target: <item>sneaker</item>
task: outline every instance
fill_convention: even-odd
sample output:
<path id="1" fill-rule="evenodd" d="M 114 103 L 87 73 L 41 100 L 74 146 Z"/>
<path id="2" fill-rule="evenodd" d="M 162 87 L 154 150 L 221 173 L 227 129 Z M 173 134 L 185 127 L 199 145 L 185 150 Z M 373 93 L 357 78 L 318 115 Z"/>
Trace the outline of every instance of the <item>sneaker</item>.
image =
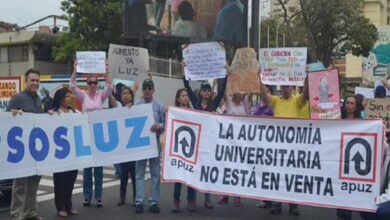
<path id="1" fill-rule="evenodd" d="M 272 207 L 270 213 L 273 214 L 280 214 L 282 210 L 281 207 Z"/>
<path id="2" fill-rule="evenodd" d="M 241 201 L 240 197 L 235 197 L 234 200 L 235 207 L 241 207 Z"/>
<path id="3" fill-rule="evenodd" d="M 189 200 L 187 203 L 187 208 L 189 212 L 195 212 L 196 210 L 196 200 Z"/>
<path id="4" fill-rule="evenodd" d="M 97 200 L 96 205 L 96 206 L 100 208 L 104 206 L 103 205 L 102 200 Z"/>
<path id="5" fill-rule="evenodd" d="M 207 209 L 213 209 L 213 206 L 211 202 L 209 201 L 208 201 L 204 203 L 204 207 Z"/>
<path id="6" fill-rule="evenodd" d="M 227 196 L 222 196 L 218 202 L 216 203 L 220 205 L 227 204 L 228 203 L 229 197 Z"/>
<path id="7" fill-rule="evenodd" d="M 67 212 L 63 210 L 64 211 L 60 211 L 56 214 L 60 217 L 67 217 L 68 215 L 68 213 Z"/>
<path id="8" fill-rule="evenodd" d="M 160 213 L 160 209 L 158 205 L 156 204 L 154 204 L 149 207 L 150 212 L 154 213 L 155 214 Z"/>
<path id="9" fill-rule="evenodd" d="M 296 206 L 296 208 L 290 208 L 289 210 L 289 214 L 292 215 L 299 215 L 300 213 L 299 214 L 299 210 Z"/>
<path id="10" fill-rule="evenodd" d="M 143 205 L 141 204 L 137 204 L 136 207 L 135 212 L 138 214 L 145 212 L 144 211 Z"/>
<path id="11" fill-rule="evenodd" d="M 176 200 L 174 200 L 173 205 L 172 212 L 177 213 L 180 211 L 180 201 Z"/>
<path id="12" fill-rule="evenodd" d="M 87 206 L 85 207 L 90 206 L 90 200 L 88 199 L 84 199 L 83 204 L 83 206 Z"/>

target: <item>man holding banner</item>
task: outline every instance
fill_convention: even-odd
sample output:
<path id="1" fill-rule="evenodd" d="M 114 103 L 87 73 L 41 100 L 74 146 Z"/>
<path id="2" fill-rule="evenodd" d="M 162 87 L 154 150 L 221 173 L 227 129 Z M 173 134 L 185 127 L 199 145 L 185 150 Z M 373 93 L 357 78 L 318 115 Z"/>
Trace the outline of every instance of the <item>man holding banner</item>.
<path id="1" fill-rule="evenodd" d="M 157 140 L 158 140 L 162 132 L 164 130 L 165 118 L 164 108 L 162 104 L 161 104 L 153 98 L 154 91 L 154 83 L 151 79 L 147 79 L 143 81 L 142 88 L 143 98 L 137 101 L 136 105 L 151 103 L 153 106 L 154 120 L 155 124 L 151 127 L 151 131 L 156 133 Z M 153 213 L 159 213 L 160 211 L 159 205 L 160 199 L 160 158 L 158 155 L 157 157 L 149 159 L 149 163 L 152 182 L 152 195 L 150 199 L 150 211 Z M 143 213 L 144 209 L 143 207 L 145 186 L 145 174 L 147 159 L 136 161 L 136 213 Z M 158 150 L 159 154 L 161 150 L 160 143 L 161 142 L 157 141 Z"/>
<path id="2" fill-rule="evenodd" d="M 267 92 L 267 89 L 260 79 L 260 94 L 261 98 L 264 102 L 265 105 L 269 105 L 272 109 L 275 117 L 288 118 L 300 118 L 300 113 L 302 109 L 305 105 L 308 99 L 308 88 L 307 77 L 306 77 L 302 94 L 297 95 L 293 96 L 292 94 L 293 90 L 293 86 L 289 85 L 281 85 L 281 96 L 274 96 Z M 289 204 L 289 213 L 293 215 L 299 215 L 298 205 L 294 204 Z M 274 203 L 271 213 L 278 214 L 282 211 L 280 202 L 276 202 L 278 203 Z"/>
<path id="3" fill-rule="evenodd" d="M 13 180 L 12 193 L 11 212 L 11 216 L 13 220 L 21 220 L 25 219 L 36 220 L 43 220 L 43 218 L 38 215 L 37 198 L 37 192 L 41 176 L 34 175 L 34 176 L 19 178 Z M 40 75 L 39 71 L 33 69 L 29 69 L 24 75 L 25 79 L 26 89 L 11 99 L 10 103 L 6 111 L 11 111 L 14 116 L 22 114 L 24 112 L 39 113 L 43 113 L 41 108 L 42 102 L 40 98 L 37 93 L 39 88 L 40 80 Z"/>

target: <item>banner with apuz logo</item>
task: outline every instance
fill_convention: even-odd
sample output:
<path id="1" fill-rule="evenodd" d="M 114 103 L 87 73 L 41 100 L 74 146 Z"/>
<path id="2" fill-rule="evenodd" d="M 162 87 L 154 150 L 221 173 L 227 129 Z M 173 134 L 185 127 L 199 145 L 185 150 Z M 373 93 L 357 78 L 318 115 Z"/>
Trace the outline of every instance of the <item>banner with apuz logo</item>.
<path id="1" fill-rule="evenodd" d="M 372 212 L 376 210 L 375 199 L 380 193 L 383 148 L 384 144 L 383 129 L 383 122 L 379 120 L 321 120 L 285 119 L 219 115 L 178 108 L 170 108 L 167 115 L 166 136 L 163 163 L 163 182 L 181 182 L 200 191 L 242 197 L 315 206 Z"/>

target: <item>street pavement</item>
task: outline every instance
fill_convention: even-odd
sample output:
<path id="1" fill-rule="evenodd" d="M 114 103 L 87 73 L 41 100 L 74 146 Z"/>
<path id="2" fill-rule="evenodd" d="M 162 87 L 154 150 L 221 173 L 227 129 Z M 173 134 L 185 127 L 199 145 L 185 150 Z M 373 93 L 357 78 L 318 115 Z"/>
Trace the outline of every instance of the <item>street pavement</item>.
<path id="1" fill-rule="evenodd" d="M 82 193 L 82 174 L 79 170 L 79 175 L 75 187 L 73 199 L 74 207 L 81 213 L 77 216 L 68 217 L 65 219 L 74 220 L 111 220 L 140 219 L 167 219 L 165 220 L 194 219 L 210 220 L 221 219 L 246 219 L 244 220 L 259 219 L 273 220 L 280 219 L 303 220 L 325 220 L 336 219 L 336 210 L 330 209 L 300 206 L 301 216 L 292 216 L 288 214 L 288 206 L 284 204 L 282 213 L 278 215 L 271 215 L 268 209 L 255 208 L 257 201 L 248 199 L 242 199 L 242 207 L 235 207 L 233 201 L 225 205 L 217 205 L 218 196 L 212 196 L 214 206 L 214 210 L 208 210 L 203 207 L 203 201 L 204 197 L 203 193 L 197 193 L 197 211 L 193 213 L 186 211 L 186 187 L 182 186 L 182 208 L 180 213 L 171 213 L 173 194 L 173 183 L 161 183 L 161 214 L 151 214 L 145 202 L 145 212 L 142 214 L 136 214 L 135 209 L 132 205 L 132 195 L 131 184 L 128 185 L 127 203 L 123 206 L 116 206 L 119 194 L 119 180 L 115 177 L 113 168 L 104 168 L 104 184 L 103 197 L 104 207 L 98 208 L 93 204 L 89 207 L 82 207 L 83 198 Z M 60 219 L 56 214 L 54 203 L 54 196 L 52 190 L 52 182 L 51 177 L 43 177 L 38 194 L 39 206 L 39 213 L 45 220 Z M 6 203 L 0 198 L 0 220 L 5 220 L 10 219 L 9 212 Z M 150 180 L 147 180 L 147 190 L 145 198 L 150 197 Z M 354 213 L 354 220 L 360 220 L 358 213 Z M 150 179 L 150 175 L 146 175 L 146 179 Z"/>

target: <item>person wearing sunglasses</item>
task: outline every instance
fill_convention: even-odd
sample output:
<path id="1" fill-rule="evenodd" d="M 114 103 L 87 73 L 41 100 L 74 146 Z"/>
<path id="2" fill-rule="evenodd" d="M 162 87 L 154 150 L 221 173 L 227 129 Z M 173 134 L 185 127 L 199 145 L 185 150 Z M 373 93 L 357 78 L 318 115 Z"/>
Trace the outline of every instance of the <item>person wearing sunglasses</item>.
<path id="1" fill-rule="evenodd" d="M 135 212 L 139 214 L 144 212 L 144 207 L 145 177 L 145 173 L 147 160 L 149 160 L 150 171 L 151 177 L 152 194 L 149 200 L 150 205 L 149 207 L 149 211 L 156 214 L 160 212 L 159 204 L 160 202 L 160 156 L 156 156 L 158 157 L 136 161 L 136 171 L 135 169 L 136 177 L 136 208 Z M 165 119 L 165 115 L 164 106 L 153 97 L 155 91 L 154 82 L 150 79 L 145 79 L 142 84 L 142 98 L 137 101 L 135 105 L 147 104 L 151 103 L 153 107 L 153 111 L 155 124 L 151 127 L 151 131 L 156 133 L 157 140 L 160 140 L 160 136 L 164 129 Z M 161 150 L 160 143 L 161 142 L 157 141 L 158 151 L 160 155 Z"/>
<path id="2" fill-rule="evenodd" d="M 113 90 L 113 87 L 111 74 L 108 73 L 107 68 L 108 67 L 106 64 L 106 85 L 104 90 L 100 90 L 98 87 L 98 81 L 96 75 L 88 75 L 87 80 L 87 90 L 81 90 L 77 85 L 76 77 L 76 73 L 77 61 L 75 61 L 73 70 L 70 81 L 70 88 L 74 95 L 75 94 L 76 98 L 82 105 L 82 112 L 89 112 L 97 110 L 102 110 L 104 101 L 110 96 Z M 83 206 L 90 206 L 93 192 L 92 190 L 93 186 L 92 175 L 92 168 L 85 168 L 83 175 L 83 189 L 84 197 Z M 103 171 L 103 167 L 94 167 L 95 192 L 96 206 L 101 208 L 103 205 L 102 201 L 102 197 Z"/>

